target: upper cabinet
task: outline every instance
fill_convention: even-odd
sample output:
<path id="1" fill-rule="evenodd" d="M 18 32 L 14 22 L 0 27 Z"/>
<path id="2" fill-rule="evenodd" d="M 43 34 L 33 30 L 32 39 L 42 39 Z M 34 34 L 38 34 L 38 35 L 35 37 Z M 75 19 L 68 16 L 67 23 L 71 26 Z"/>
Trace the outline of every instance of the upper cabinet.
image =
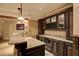
<path id="1" fill-rule="evenodd" d="M 58 29 L 56 30 L 61 29 L 59 30 L 64 29 L 65 29 L 65 12 L 63 12 L 65 11 L 61 12 L 55 15 L 53 15 L 43 19 L 42 24 L 44 29 L 48 30 L 49 29 Z"/>
<path id="2" fill-rule="evenodd" d="M 57 27 L 57 21 L 56 16 L 51 16 L 53 17 L 48 17 L 50 18 L 46 19 L 46 29 L 56 29 Z M 47 22 L 48 21 L 50 22 Z"/>
<path id="3" fill-rule="evenodd" d="M 60 12 L 57 13 L 53 15 L 44 18 L 46 18 L 40 19 L 41 20 L 41 22 L 39 20 L 40 24 L 38 24 L 40 26 L 38 27 L 39 32 L 41 31 L 42 32 L 44 33 L 44 30 L 50 30 L 50 29 L 53 29 L 53 30 L 63 30 L 66 31 L 66 35 L 67 37 L 70 37 L 70 35 L 72 35 L 73 32 L 73 26 L 72 25 L 73 25 L 73 8 L 71 7 Z M 41 30 L 39 30 L 40 28 Z M 39 28 L 39 27 L 41 27 Z M 41 25 L 40 25 L 41 24 Z M 70 38 L 71 39 L 71 38 Z"/>
<path id="4" fill-rule="evenodd" d="M 65 29 L 65 12 L 61 12 L 63 13 L 59 13 L 55 15 L 51 16 L 44 20 L 46 20 L 46 28 L 44 29 Z"/>

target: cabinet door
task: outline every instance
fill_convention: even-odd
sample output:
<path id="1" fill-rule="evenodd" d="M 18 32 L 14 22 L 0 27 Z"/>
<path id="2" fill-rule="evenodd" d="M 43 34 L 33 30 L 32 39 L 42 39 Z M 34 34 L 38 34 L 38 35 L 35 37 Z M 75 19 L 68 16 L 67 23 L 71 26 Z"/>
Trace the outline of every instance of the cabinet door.
<path id="1" fill-rule="evenodd" d="M 56 16 L 52 16 L 54 17 L 51 17 L 51 23 L 53 23 L 57 22 Z"/>
<path id="2" fill-rule="evenodd" d="M 58 17 L 58 23 L 57 21 L 58 25 L 57 23 L 57 28 L 62 28 L 60 29 L 65 28 L 65 14 L 63 13 L 61 14 L 59 14 Z"/>
<path id="3" fill-rule="evenodd" d="M 71 35 L 73 35 L 73 8 L 71 8 L 67 10 L 66 13 L 66 33 L 67 39 L 72 40 Z"/>
<path id="4" fill-rule="evenodd" d="M 56 41 L 52 40 L 52 53 L 54 53 L 54 42 Z"/>
<path id="5" fill-rule="evenodd" d="M 58 55 L 58 41 L 53 41 L 52 44 L 52 54 L 57 55 Z"/>
<path id="6" fill-rule="evenodd" d="M 51 49 L 52 46 L 52 43 L 50 38 L 46 38 L 45 36 L 44 40 L 46 47 L 45 48 L 49 51 L 51 52 L 52 47 Z"/>
<path id="7" fill-rule="evenodd" d="M 44 34 L 44 31 L 42 27 L 42 19 L 41 19 L 39 20 L 38 21 L 38 34 Z"/>
<path id="8" fill-rule="evenodd" d="M 50 18 L 47 18 L 46 20 L 46 24 L 50 23 Z"/>
<path id="9" fill-rule="evenodd" d="M 46 20 L 44 18 L 42 21 L 42 29 L 45 29 L 46 27 Z"/>
<path id="10" fill-rule="evenodd" d="M 59 43 L 58 54 L 59 56 L 63 56 L 65 51 L 64 50 L 64 42 L 60 41 Z"/>
<path id="11" fill-rule="evenodd" d="M 73 49 L 72 44 L 68 43 L 66 43 L 66 50 L 67 56 L 72 56 L 73 54 Z"/>
<path id="12" fill-rule="evenodd" d="M 56 56 L 56 49 L 57 51 L 56 46 L 57 44 L 54 40 L 54 50 L 53 51 Z"/>

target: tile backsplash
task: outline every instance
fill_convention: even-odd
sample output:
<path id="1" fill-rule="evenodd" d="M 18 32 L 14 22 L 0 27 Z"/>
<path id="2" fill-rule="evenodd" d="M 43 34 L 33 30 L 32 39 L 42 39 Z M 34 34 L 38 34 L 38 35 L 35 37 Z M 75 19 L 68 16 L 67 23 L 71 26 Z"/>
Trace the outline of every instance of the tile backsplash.
<path id="1" fill-rule="evenodd" d="M 66 38 L 66 32 L 65 31 L 61 31 L 51 30 L 45 30 L 45 35 L 48 35 L 57 37 Z"/>

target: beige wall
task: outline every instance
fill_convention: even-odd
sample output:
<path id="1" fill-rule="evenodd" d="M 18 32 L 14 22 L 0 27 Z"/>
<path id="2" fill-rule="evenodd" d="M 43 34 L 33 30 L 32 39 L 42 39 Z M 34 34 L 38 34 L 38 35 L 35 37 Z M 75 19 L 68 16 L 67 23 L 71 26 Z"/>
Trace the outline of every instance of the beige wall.
<path id="1" fill-rule="evenodd" d="M 38 32 L 38 21 L 34 20 L 29 20 L 29 28 L 30 34 L 32 37 L 36 37 L 36 35 Z"/>
<path id="2" fill-rule="evenodd" d="M 79 3 L 77 4 L 78 3 L 74 3 L 73 6 L 73 34 L 78 35 L 79 35 Z"/>
<path id="3" fill-rule="evenodd" d="M 66 32 L 65 31 L 61 31 L 51 30 L 45 30 L 45 34 L 48 35 L 57 37 L 66 38 Z"/>
<path id="4" fill-rule="evenodd" d="M 16 30 L 16 23 L 17 21 L 15 21 L 13 22 L 13 21 L 8 22 L 8 21 L 5 21 L 3 23 L 0 23 L 0 33 L 2 33 L 4 39 L 10 39 L 10 36 L 12 35 L 12 33 L 18 33 L 20 31 Z M 29 20 L 29 34 L 30 34 L 30 36 L 32 36 L 32 37 L 36 37 L 36 35 L 38 33 L 38 22 L 36 20 Z M 26 30 L 23 32 L 26 33 Z M 27 34 L 25 34 L 25 37 Z M 20 32 L 21 32 L 21 31 Z M 21 34 L 22 35 L 22 34 Z"/>
<path id="5" fill-rule="evenodd" d="M 15 32 L 16 32 L 16 28 L 15 30 L 16 26 L 15 28 L 15 22 L 11 21 L 12 22 L 8 21 L 4 21 L 0 23 L 0 32 L 2 35 L 4 40 L 5 39 L 10 39 L 10 35 Z M 1 20 L 0 19 L 0 21 L 1 21 Z"/>
<path id="6" fill-rule="evenodd" d="M 8 22 L 4 22 L 3 24 L 2 22 L 2 31 L 3 39 L 9 39 L 10 29 L 9 31 L 10 24 Z"/>

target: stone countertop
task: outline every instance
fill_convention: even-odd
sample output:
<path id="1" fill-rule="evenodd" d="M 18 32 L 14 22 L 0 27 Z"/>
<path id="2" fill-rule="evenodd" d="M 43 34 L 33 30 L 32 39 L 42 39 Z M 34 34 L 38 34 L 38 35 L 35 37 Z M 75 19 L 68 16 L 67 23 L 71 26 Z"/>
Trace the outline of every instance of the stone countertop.
<path id="1" fill-rule="evenodd" d="M 66 38 L 58 37 L 46 35 L 41 35 L 39 36 L 47 37 L 51 39 L 59 40 L 62 41 L 70 43 L 72 43 L 74 42 L 70 40 L 66 40 Z"/>
<path id="2" fill-rule="evenodd" d="M 21 37 L 18 39 L 19 38 L 11 39 L 9 42 L 9 44 L 13 45 L 25 42 L 27 42 L 27 49 L 34 48 L 32 47 L 37 47 L 43 45 L 45 45 L 45 43 L 38 40 L 34 38 L 30 37 L 24 37 L 26 38 Z"/>

